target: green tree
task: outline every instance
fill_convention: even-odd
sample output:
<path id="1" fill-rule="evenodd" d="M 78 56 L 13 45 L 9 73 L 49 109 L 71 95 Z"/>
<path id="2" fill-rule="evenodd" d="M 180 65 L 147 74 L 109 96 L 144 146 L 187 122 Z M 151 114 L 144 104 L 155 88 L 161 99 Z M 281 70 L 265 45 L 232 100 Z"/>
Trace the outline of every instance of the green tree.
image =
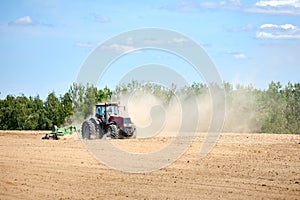
<path id="1" fill-rule="evenodd" d="M 51 129 L 53 125 L 61 126 L 64 122 L 64 112 L 63 107 L 60 102 L 58 98 L 56 96 L 54 92 L 51 92 L 47 97 L 46 101 L 45 102 L 45 116 L 50 120 L 50 124 L 48 120 L 47 127 L 47 129 Z"/>
<path id="2" fill-rule="evenodd" d="M 293 84 L 289 82 L 287 86 L 285 87 L 284 92 L 284 96 L 286 103 L 285 115 L 287 123 L 287 132 L 295 134 L 296 133 L 300 133 L 300 84 Z"/>
<path id="3" fill-rule="evenodd" d="M 111 101 L 110 100 L 112 96 L 112 93 L 108 87 L 106 87 L 102 90 L 98 89 L 92 85 L 88 85 L 88 84 L 85 86 L 81 84 L 75 83 L 73 83 L 69 90 L 70 98 L 73 104 L 72 109 L 76 121 L 81 121 L 87 118 L 92 115 L 93 115 L 94 111 L 95 104 L 99 102 L 107 101 Z"/>
<path id="4" fill-rule="evenodd" d="M 273 133 L 287 133 L 287 125 L 288 123 L 286 118 L 285 111 L 287 104 L 286 98 L 281 84 L 279 83 L 281 82 L 274 82 L 272 81 L 269 85 L 269 86 L 268 90 L 264 93 L 263 97 L 264 105 L 261 111 L 265 113 L 265 117 L 262 126 L 262 132 Z"/>

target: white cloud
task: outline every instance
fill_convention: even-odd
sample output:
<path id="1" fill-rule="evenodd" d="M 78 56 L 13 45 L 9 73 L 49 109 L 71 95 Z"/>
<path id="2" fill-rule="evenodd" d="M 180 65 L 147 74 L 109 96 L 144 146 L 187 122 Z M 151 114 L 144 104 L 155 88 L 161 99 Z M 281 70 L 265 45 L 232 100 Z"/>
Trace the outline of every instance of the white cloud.
<path id="1" fill-rule="evenodd" d="M 130 37 L 126 39 L 126 44 L 130 45 L 134 43 L 132 42 L 134 41 L 132 37 Z"/>
<path id="2" fill-rule="evenodd" d="M 228 52 L 224 54 L 227 56 L 228 56 L 238 59 L 246 59 L 247 57 L 244 53 L 238 52 Z"/>
<path id="3" fill-rule="evenodd" d="M 102 49 L 110 51 L 112 51 L 120 53 L 128 52 L 133 53 L 133 52 L 144 51 L 139 48 L 146 47 L 154 47 L 158 46 L 171 47 L 178 47 L 178 46 L 182 47 L 186 46 L 190 46 L 190 43 L 188 39 L 183 37 L 175 37 L 168 40 L 161 39 L 157 38 L 153 38 L 149 37 L 148 39 L 147 35 L 145 38 L 135 39 L 131 37 L 127 38 L 124 42 L 120 43 L 113 43 L 109 45 L 102 46 Z"/>
<path id="4" fill-rule="evenodd" d="M 264 24 L 260 26 L 260 29 L 273 28 L 279 28 L 287 30 L 288 29 L 293 29 L 295 30 L 296 28 L 297 27 L 291 24 L 278 25 L 272 24 Z"/>
<path id="5" fill-rule="evenodd" d="M 172 40 L 168 41 L 168 44 L 173 45 L 183 45 L 187 43 L 189 41 L 185 38 L 181 37 L 182 38 L 173 38 Z"/>
<path id="6" fill-rule="evenodd" d="M 289 24 L 284 24 L 286 25 L 281 25 L 281 29 L 282 28 L 287 30 L 288 29 L 295 29 L 293 30 L 297 29 L 296 26 Z"/>
<path id="7" fill-rule="evenodd" d="M 293 15 L 300 15 L 300 0 L 259 0 L 261 1 L 257 1 L 254 5 L 250 7 L 245 9 L 245 11 L 250 12 L 260 13 L 269 14 L 274 14 Z"/>
<path id="8" fill-rule="evenodd" d="M 95 22 L 102 23 L 109 23 L 111 22 L 111 18 L 109 16 L 101 15 L 103 14 L 94 13 L 90 13 L 90 15 Z"/>
<path id="9" fill-rule="evenodd" d="M 75 45 L 75 46 L 83 48 L 93 48 L 95 45 L 91 43 L 87 42 L 89 43 L 85 43 L 77 42 Z"/>
<path id="10" fill-rule="evenodd" d="M 241 5 L 240 1 L 238 0 L 225 0 L 218 2 L 209 2 L 211 1 L 204 2 L 200 2 L 193 0 L 183 0 L 176 3 L 167 5 L 168 6 L 164 6 L 163 9 L 172 10 L 170 11 L 188 12 L 192 12 L 199 11 L 204 8 L 213 9 L 238 9 Z"/>
<path id="11" fill-rule="evenodd" d="M 264 24 L 260 26 L 261 29 L 268 28 L 276 28 L 279 26 L 272 24 Z"/>
<path id="12" fill-rule="evenodd" d="M 226 0 L 228 1 L 212 2 L 204 2 L 200 4 L 202 6 L 200 7 L 215 9 L 239 9 L 241 6 L 241 4 L 239 0 Z"/>
<path id="13" fill-rule="evenodd" d="M 296 7 L 300 7 L 300 5 L 299 0 L 262 0 L 255 3 L 256 6 L 268 6 L 272 7 L 287 6 Z"/>
<path id="14" fill-rule="evenodd" d="M 185 0 L 172 4 L 170 4 L 162 8 L 173 11 L 186 12 L 191 12 L 200 11 L 204 9 L 219 9 L 238 10 L 242 12 L 248 12 L 268 14 L 276 15 L 280 14 L 281 15 L 300 15 L 300 0 L 259 0 L 255 3 L 251 5 L 244 5 L 238 0 L 221 0 L 216 2 L 210 1 L 198 2 L 194 0 Z"/>
<path id="15" fill-rule="evenodd" d="M 173 4 L 169 4 L 169 5 L 163 7 L 163 9 L 165 9 L 173 11 L 188 12 L 192 12 L 197 11 L 201 8 L 199 3 L 197 1 L 193 0 L 184 0 Z"/>
<path id="16" fill-rule="evenodd" d="M 232 57 L 239 59 L 245 59 L 246 57 L 246 55 L 242 53 L 236 53 L 231 55 L 234 56 Z"/>
<path id="17" fill-rule="evenodd" d="M 195 12 L 200 11 L 204 8 L 205 9 L 219 9 L 234 10 L 238 10 L 242 12 L 246 12 L 259 13 L 275 15 L 300 15 L 300 0 L 259 0 L 255 3 L 251 5 L 244 5 L 238 0 L 231 0 L 209 1 L 200 2 L 193 0 L 185 0 L 162 7 L 165 9 L 173 11 L 184 12 Z"/>
<path id="18" fill-rule="evenodd" d="M 114 43 L 116 44 L 113 44 L 110 46 L 111 48 L 116 50 L 117 51 L 121 52 L 125 52 L 133 50 L 135 48 L 132 46 L 126 45 L 122 45 L 118 44 Z"/>
<path id="19" fill-rule="evenodd" d="M 297 27 L 291 24 L 275 25 L 277 24 L 262 24 L 259 29 L 256 33 L 256 37 L 258 38 L 273 39 L 300 39 L 300 27 Z"/>
<path id="20" fill-rule="evenodd" d="M 107 23 L 111 22 L 111 21 L 110 17 L 104 16 L 95 16 L 95 21 L 101 23 Z"/>
<path id="21" fill-rule="evenodd" d="M 23 17 L 17 18 L 16 20 L 9 22 L 9 25 L 32 25 L 33 23 L 33 22 L 30 16 L 25 16 Z"/>
<path id="22" fill-rule="evenodd" d="M 107 50 L 111 50 L 117 52 L 126 52 L 134 50 L 136 48 L 133 46 L 121 44 L 114 43 L 108 46 L 103 46 L 102 48 L 106 49 Z"/>
<path id="23" fill-rule="evenodd" d="M 53 25 L 48 23 L 40 22 L 37 21 L 32 19 L 30 16 L 23 16 L 25 17 L 21 17 L 11 21 L 7 24 L 10 26 L 27 26 L 44 27 L 53 27 Z"/>
<path id="24" fill-rule="evenodd" d="M 255 26 L 251 24 L 248 24 L 242 27 L 233 28 L 229 31 L 236 32 L 244 32 L 251 31 L 255 30 Z"/>

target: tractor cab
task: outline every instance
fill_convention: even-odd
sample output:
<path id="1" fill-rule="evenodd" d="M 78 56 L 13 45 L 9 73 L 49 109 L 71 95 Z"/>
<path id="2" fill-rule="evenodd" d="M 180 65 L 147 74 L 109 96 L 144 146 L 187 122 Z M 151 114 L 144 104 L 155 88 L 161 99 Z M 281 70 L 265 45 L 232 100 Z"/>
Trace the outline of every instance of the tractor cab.
<path id="1" fill-rule="evenodd" d="M 118 103 L 101 103 L 96 105 L 96 117 L 104 122 L 109 122 L 110 120 L 109 121 L 110 116 L 115 116 L 119 115 L 119 108 Z"/>

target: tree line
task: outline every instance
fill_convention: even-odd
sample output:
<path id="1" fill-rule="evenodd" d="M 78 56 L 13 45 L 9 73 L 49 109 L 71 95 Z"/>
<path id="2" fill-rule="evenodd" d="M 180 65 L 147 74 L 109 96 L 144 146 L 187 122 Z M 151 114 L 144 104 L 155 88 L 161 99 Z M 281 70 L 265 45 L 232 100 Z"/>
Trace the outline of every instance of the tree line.
<path id="1" fill-rule="evenodd" d="M 178 89 L 174 83 L 169 87 L 164 87 L 160 85 L 152 83 L 148 83 L 144 84 L 133 81 L 132 82 L 117 86 L 113 91 L 107 87 L 100 89 L 91 85 L 84 85 L 73 83 L 65 94 L 58 96 L 53 92 L 49 93 L 47 97 L 44 101 L 38 96 L 33 97 L 7 95 L 5 99 L 0 100 L 0 129 L 7 130 L 47 130 L 51 129 L 53 125 L 62 126 L 78 121 L 78 124 L 88 117 L 93 115 L 95 103 L 119 99 L 121 95 L 128 94 L 138 89 L 149 92 L 163 101 L 166 105 L 169 104 L 174 96 L 178 95 L 187 99 L 194 94 L 200 100 L 210 93 L 209 88 L 206 84 L 200 83 L 194 83 L 189 86 Z M 216 86 L 225 91 L 226 109 L 226 113 L 223 131 L 230 132 L 252 132 L 275 133 L 285 133 L 300 134 L 300 83 L 289 83 L 284 86 L 279 82 L 272 81 L 266 90 L 256 89 L 250 84 L 246 86 L 238 84 L 236 86 L 226 82 L 221 86 Z"/>
<path id="2" fill-rule="evenodd" d="M 106 87 L 101 90 L 89 85 L 83 86 L 83 85 L 74 83 L 64 95 L 57 96 L 54 92 L 49 93 L 47 97 L 44 101 L 38 96 L 32 97 L 33 96 L 27 97 L 24 95 L 19 96 L 7 95 L 5 99 L 0 100 L 0 130 L 52 130 L 53 125 L 62 126 L 70 124 L 74 122 L 74 118 L 79 114 L 82 115 L 82 120 L 93 113 L 94 103 L 109 100 L 111 97 L 111 93 L 110 89 Z"/>

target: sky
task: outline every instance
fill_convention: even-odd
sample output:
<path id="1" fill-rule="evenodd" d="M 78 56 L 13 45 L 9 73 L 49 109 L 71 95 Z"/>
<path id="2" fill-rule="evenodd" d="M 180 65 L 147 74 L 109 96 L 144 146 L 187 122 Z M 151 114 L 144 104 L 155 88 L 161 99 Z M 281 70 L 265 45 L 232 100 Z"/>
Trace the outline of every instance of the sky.
<path id="1" fill-rule="evenodd" d="M 214 63 L 222 79 L 233 84 L 252 84 L 257 88 L 266 89 L 271 81 L 280 81 L 284 86 L 288 82 L 296 83 L 300 81 L 300 0 L 251 0 L 247 1 L 231 0 L 220 0 L 208 1 L 186 0 L 122 1 L 112 0 L 108 1 L 80 0 L 75 1 L 61 0 L 11 0 L 13 1 L 0 1 L 0 99 L 5 98 L 9 94 L 14 95 L 39 96 L 44 99 L 53 90 L 57 95 L 65 93 L 76 79 L 83 63 L 97 46 L 119 34 L 136 29 L 151 27 L 172 30 L 189 37 L 203 48 Z M 180 58 L 165 52 L 154 50 L 145 50 L 124 56 L 116 61 L 96 85 L 101 88 L 107 85 L 113 90 L 121 78 L 134 67 L 148 63 L 156 63 L 170 66 L 187 79 L 189 83 L 201 81 L 188 64 L 183 62 Z"/>

